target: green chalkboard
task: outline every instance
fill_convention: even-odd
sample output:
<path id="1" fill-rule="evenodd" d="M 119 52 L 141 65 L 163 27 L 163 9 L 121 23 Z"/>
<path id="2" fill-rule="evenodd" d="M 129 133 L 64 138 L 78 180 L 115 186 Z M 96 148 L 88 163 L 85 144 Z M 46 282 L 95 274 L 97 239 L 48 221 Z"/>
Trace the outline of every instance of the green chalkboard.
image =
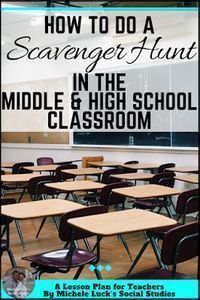
<path id="1" fill-rule="evenodd" d="M 96 145 L 107 146 L 111 145 L 116 146 L 154 146 L 163 147 L 161 146 L 170 147 L 198 147 L 198 132 L 172 132 L 174 133 L 167 132 L 161 133 L 163 132 L 143 133 L 135 133 L 125 132 L 121 133 L 115 132 L 107 132 L 109 133 L 101 132 L 92 132 L 90 133 L 81 132 L 77 133 L 74 133 L 73 137 L 75 145 Z"/>
<path id="2" fill-rule="evenodd" d="M 184 147 L 198 147 L 198 132 L 188 132 L 182 131 L 183 124 L 188 124 L 194 120 L 188 119 L 188 113 L 186 110 L 184 114 L 177 112 L 167 114 L 165 119 L 160 120 L 164 122 L 170 118 L 171 122 L 171 132 L 112 132 L 77 132 L 73 134 L 73 141 L 74 145 L 95 145 L 134 146 L 149 146 Z M 192 91 L 192 97 L 195 105 L 198 107 L 198 65 L 196 61 L 191 62 L 168 64 L 150 67 L 149 66 L 145 67 L 144 66 L 126 70 L 120 70 L 120 72 L 126 72 L 128 80 L 127 86 L 132 88 L 135 91 L 153 91 L 164 92 L 162 91 L 185 92 Z M 197 116 L 198 114 L 196 110 L 195 115 L 195 119 L 194 124 L 198 123 Z M 177 123 L 181 130 L 176 131 Z M 130 97 L 132 96 L 128 95 L 128 100 Z M 159 113 L 157 118 L 160 118 Z"/>

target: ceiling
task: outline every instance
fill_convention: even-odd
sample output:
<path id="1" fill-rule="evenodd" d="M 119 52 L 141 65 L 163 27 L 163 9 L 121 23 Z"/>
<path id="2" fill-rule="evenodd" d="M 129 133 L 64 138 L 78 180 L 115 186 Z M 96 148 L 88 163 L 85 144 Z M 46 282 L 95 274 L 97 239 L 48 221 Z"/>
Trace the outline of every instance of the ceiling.
<path id="1" fill-rule="evenodd" d="M 34 1 L 2 1 L 2 6 L 10 6 L 8 5 L 23 7 L 46 7 L 47 5 L 47 0 L 45 1 L 36 0 Z M 71 6 L 92 7 L 96 7 L 100 6 L 106 2 L 107 1 L 69 1 L 69 5 Z M 65 1 L 60 0 L 56 1 L 57 0 L 51 0 L 52 2 L 52 6 L 57 7 L 63 7 Z"/>
<path id="2" fill-rule="evenodd" d="M 83 39 L 89 36 L 91 26 L 88 22 L 87 13 L 89 16 L 89 12 L 85 12 L 82 20 L 81 35 L 73 35 L 63 34 L 59 35 L 59 34 L 53 36 L 53 40 L 51 43 L 50 40 L 49 35 L 44 35 L 44 20 L 45 10 L 3 10 L 2 13 L 2 18 L 1 22 L 2 26 L 2 37 L 1 41 L 2 49 L 2 54 L 8 53 L 11 49 L 16 48 L 13 41 L 21 36 L 31 36 L 31 38 L 34 42 L 33 43 L 39 46 L 50 46 L 52 43 L 57 45 L 65 43 L 66 45 L 66 41 Z M 3 8 L 17 8 L 42 7 L 46 7 L 46 1 L 31 1 L 27 2 L 3 2 L 2 5 Z M 70 10 L 56 12 L 60 15 L 64 14 L 66 16 L 72 14 Z M 80 12 L 73 11 L 73 15 L 73 16 L 80 15 Z M 56 14 L 55 10 L 49 13 L 57 15 Z M 31 42 L 29 45 L 31 46 Z"/>
<path id="3" fill-rule="evenodd" d="M 13 48 L 13 44 L 14 40 L 20 36 L 27 35 L 31 36 L 33 40 L 37 42 L 38 46 L 45 46 L 49 45 L 49 36 L 40 33 L 43 32 L 44 24 L 44 20 L 45 10 L 22 10 L 16 11 L 11 11 L 7 11 L 2 13 L 2 54 L 6 53 Z M 85 12 L 83 18 L 81 34 L 79 36 L 75 35 L 70 35 L 64 34 L 58 35 L 54 35 L 53 43 L 57 45 L 72 41 L 73 40 L 83 39 L 91 37 L 90 30 L 90 24 L 87 23 L 87 12 Z M 15 2 L 7 1 L 2 2 L 2 7 L 30 8 L 31 7 L 46 7 L 46 1 L 19 1 Z M 79 1 L 81 2 L 72 1 L 71 4 L 75 4 L 79 3 L 82 6 L 96 6 L 106 2 L 97 2 L 93 1 L 87 2 Z M 72 13 L 66 10 L 64 15 L 71 15 Z M 76 15 L 76 11 L 73 10 L 73 15 Z M 59 12 L 60 16 L 63 12 Z M 52 13 L 56 14 L 54 10 Z M 112 18 L 110 22 L 112 24 Z M 103 12 L 98 12 L 103 14 Z"/>

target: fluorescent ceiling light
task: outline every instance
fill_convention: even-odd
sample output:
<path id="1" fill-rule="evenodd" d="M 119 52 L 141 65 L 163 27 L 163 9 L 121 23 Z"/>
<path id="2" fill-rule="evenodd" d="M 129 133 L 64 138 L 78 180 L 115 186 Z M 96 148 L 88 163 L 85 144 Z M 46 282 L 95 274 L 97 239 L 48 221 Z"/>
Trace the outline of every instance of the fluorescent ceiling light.
<path id="1" fill-rule="evenodd" d="M 31 6 L 15 5 L 6 3 L 2 3 L 1 10 L 2 12 L 13 13 L 27 15 L 45 15 L 46 12 L 45 9 L 33 9 L 38 7 Z"/>

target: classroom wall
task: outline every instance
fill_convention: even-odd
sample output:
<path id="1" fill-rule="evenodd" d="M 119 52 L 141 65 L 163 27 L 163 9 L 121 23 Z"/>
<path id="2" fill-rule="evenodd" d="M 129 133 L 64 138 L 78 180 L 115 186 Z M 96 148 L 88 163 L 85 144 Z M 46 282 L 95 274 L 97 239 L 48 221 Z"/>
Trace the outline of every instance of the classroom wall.
<path id="1" fill-rule="evenodd" d="M 184 150 L 150 149 L 131 149 L 127 147 L 123 148 L 115 148 L 107 147 L 109 148 L 85 147 L 72 147 L 69 145 L 52 145 L 38 144 L 20 144 L 2 143 L 2 162 L 14 161 L 18 162 L 23 161 L 32 161 L 36 164 L 36 159 L 41 156 L 49 156 L 53 158 L 55 162 L 58 161 L 64 161 L 76 159 L 80 159 L 84 156 L 90 156 L 103 155 L 105 160 L 118 161 L 123 163 L 129 160 L 137 160 L 140 162 L 149 162 L 159 164 L 173 162 L 178 166 L 198 166 L 198 151 L 192 150 Z M 175 186 L 182 189 L 180 190 L 192 189 L 197 186 L 177 181 Z"/>
<path id="2" fill-rule="evenodd" d="M 162 163 L 169 162 L 174 162 L 178 165 L 194 165 L 194 166 L 198 164 L 198 150 L 171 150 L 156 148 L 158 149 L 144 149 L 124 147 L 125 148 L 99 147 L 101 148 L 93 147 L 79 147 L 67 145 L 51 144 L 47 145 L 41 144 L 22 144 L 2 143 L 2 161 L 14 161 L 27 160 L 36 161 L 37 156 L 52 156 L 56 162 L 56 160 L 63 161 L 61 160 L 81 159 L 82 156 L 89 155 L 103 155 L 105 160 L 119 161 L 124 162 L 130 160 L 136 159 L 142 162 Z"/>

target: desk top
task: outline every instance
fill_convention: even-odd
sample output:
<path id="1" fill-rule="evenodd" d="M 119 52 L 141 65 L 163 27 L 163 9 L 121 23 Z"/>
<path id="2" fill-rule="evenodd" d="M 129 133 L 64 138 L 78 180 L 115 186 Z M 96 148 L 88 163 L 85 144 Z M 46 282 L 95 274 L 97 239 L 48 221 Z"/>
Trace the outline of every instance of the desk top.
<path id="1" fill-rule="evenodd" d="M 30 173 L 26 174 L 18 174 L 2 175 L 1 177 L 1 181 L 4 182 L 14 183 L 15 182 L 27 182 L 32 178 L 40 176 L 42 176 L 41 174 L 35 173 Z"/>
<path id="2" fill-rule="evenodd" d="M 127 210 L 112 212 L 96 215 L 70 219 L 68 223 L 80 229 L 82 229 L 101 236 L 108 236 L 146 230 L 153 229 L 157 227 L 162 227 L 176 224 L 177 222 L 174 220 L 159 214 L 158 214 L 144 210 L 136 209 Z"/>
<path id="3" fill-rule="evenodd" d="M 80 162 L 83 160 L 79 159 L 74 159 L 76 160 L 72 160 L 66 161 L 56 162 L 55 164 L 61 165 L 74 163 L 75 162 Z"/>
<path id="4" fill-rule="evenodd" d="M 123 195 L 127 197 L 131 197 L 132 198 L 146 200 L 144 199 L 159 197 L 168 196 L 177 195 L 181 193 L 182 192 L 174 188 L 167 187 L 160 185 L 152 184 L 148 184 L 146 185 L 137 186 L 131 187 L 119 188 L 113 189 L 113 192 Z"/>
<path id="5" fill-rule="evenodd" d="M 92 166 L 101 167 L 101 168 L 104 167 L 117 167 L 121 165 L 121 164 L 120 162 L 108 161 L 98 161 L 94 162 L 88 162 L 88 164 Z"/>
<path id="6" fill-rule="evenodd" d="M 43 172 L 47 171 L 47 172 L 51 171 L 55 171 L 59 166 L 60 168 L 60 165 L 54 164 L 50 164 L 48 165 L 32 166 L 28 167 L 24 167 L 24 169 L 30 170 L 36 172 Z"/>
<path id="7" fill-rule="evenodd" d="M 189 175 L 176 176 L 175 179 L 189 183 L 198 184 L 199 182 L 199 175 L 197 174 L 187 174 Z"/>
<path id="8" fill-rule="evenodd" d="M 157 169 L 159 166 L 160 165 L 149 163 L 139 163 L 135 164 L 126 164 L 120 165 L 124 168 L 137 169 L 149 169 L 149 170 L 153 169 Z"/>
<path id="9" fill-rule="evenodd" d="M 47 186 L 54 189 L 62 190 L 67 192 L 84 191 L 88 191 L 101 189 L 106 185 L 101 183 L 91 181 L 89 180 L 81 180 L 79 181 L 59 182 L 55 183 L 50 183 L 44 184 Z"/>
<path id="10" fill-rule="evenodd" d="M 150 179 L 155 175 L 148 173 L 144 173 L 140 172 L 142 173 L 131 173 L 119 174 L 111 175 L 111 177 L 118 178 L 118 179 L 131 180 L 139 180 Z"/>
<path id="11" fill-rule="evenodd" d="M 102 174 L 104 171 L 102 169 L 96 168 L 80 168 L 78 169 L 68 169 L 62 170 L 62 172 L 78 176 L 91 175 L 95 175 Z"/>
<path id="12" fill-rule="evenodd" d="M 183 173 L 193 173 L 198 172 L 198 167 L 190 166 L 186 166 L 182 167 L 177 167 L 167 168 L 167 171 L 171 171 Z"/>
<path id="13" fill-rule="evenodd" d="M 2 212 L 5 215 L 11 217 L 15 219 L 29 219 L 41 217 L 45 217 L 58 215 L 62 215 L 63 213 L 70 212 L 70 211 L 84 207 L 83 205 L 74 202 L 61 199 L 50 199 L 46 200 L 36 201 L 20 203 L 16 204 L 6 205 L 1 206 Z"/>
<path id="14" fill-rule="evenodd" d="M 16 165 L 16 162 L 1 162 L 1 168 L 12 168 L 15 163 Z"/>

